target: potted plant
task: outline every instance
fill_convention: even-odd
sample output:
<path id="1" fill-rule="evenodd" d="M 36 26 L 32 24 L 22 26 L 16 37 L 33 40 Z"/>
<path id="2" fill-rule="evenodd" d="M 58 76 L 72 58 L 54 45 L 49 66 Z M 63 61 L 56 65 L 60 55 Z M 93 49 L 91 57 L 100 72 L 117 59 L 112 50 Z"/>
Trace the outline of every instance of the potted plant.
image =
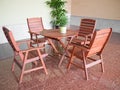
<path id="1" fill-rule="evenodd" d="M 64 0 L 48 0 L 50 1 L 46 1 L 46 4 L 52 9 L 50 13 L 52 18 L 52 21 L 51 22 L 54 28 L 56 28 L 60 27 L 60 29 L 61 29 L 66 26 L 68 22 L 68 19 L 66 15 L 67 12 L 65 8 L 65 3 L 68 3 Z M 62 32 L 60 33 L 64 33 L 66 32 Z M 61 30 L 61 31 L 62 31 L 63 30 Z"/>
<path id="2" fill-rule="evenodd" d="M 60 21 L 59 28 L 60 26 L 60 32 L 62 33 L 66 33 L 66 25 L 68 22 L 67 16 L 65 15 L 63 16 L 61 16 Z"/>

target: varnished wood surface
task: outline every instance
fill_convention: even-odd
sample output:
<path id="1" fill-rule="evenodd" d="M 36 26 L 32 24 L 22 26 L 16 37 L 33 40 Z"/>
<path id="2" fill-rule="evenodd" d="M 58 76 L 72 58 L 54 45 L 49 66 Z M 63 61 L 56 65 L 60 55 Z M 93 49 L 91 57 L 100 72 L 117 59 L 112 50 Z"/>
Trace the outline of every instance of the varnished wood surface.
<path id="1" fill-rule="evenodd" d="M 79 30 L 67 30 L 67 32 L 65 33 L 60 33 L 60 30 L 59 29 L 53 30 L 54 29 L 51 29 L 47 30 L 43 30 L 42 32 L 38 32 L 35 34 L 39 34 L 46 37 L 56 39 L 60 39 L 65 37 L 69 37 L 77 35 L 78 31 Z"/>

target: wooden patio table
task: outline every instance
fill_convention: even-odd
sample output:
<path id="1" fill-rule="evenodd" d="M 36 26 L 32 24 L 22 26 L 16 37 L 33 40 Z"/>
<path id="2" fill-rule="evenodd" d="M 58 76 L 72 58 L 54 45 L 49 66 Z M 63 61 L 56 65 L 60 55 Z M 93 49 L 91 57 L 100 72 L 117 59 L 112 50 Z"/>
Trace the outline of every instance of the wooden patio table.
<path id="1" fill-rule="evenodd" d="M 60 30 L 58 29 L 52 30 L 54 29 L 47 29 L 49 30 L 45 30 L 38 32 L 34 33 L 37 34 L 41 35 L 45 37 L 46 37 L 46 38 L 51 45 L 53 49 L 54 49 L 56 53 L 60 53 L 59 52 L 56 48 L 53 42 L 52 41 L 52 40 L 56 40 L 61 44 L 64 49 L 66 48 L 66 46 L 64 42 L 61 40 L 64 38 L 70 37 L 74 37 L 78 34 L 78 30 L 72 30 L 68 29 L 66 33 L 60 33 Z"/>

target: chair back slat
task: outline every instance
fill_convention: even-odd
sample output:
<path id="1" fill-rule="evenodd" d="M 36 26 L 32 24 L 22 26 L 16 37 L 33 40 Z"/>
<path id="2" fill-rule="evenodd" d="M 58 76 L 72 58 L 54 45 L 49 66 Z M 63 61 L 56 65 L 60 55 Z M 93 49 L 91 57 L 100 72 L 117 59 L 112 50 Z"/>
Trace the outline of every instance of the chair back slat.
<path id="1" fill-rule="evenodd" d="M 42 23 L 42 18 L 41 17 L 37 17 L 35 18 L 27 18 L 27 22 L 29 30 L 32 32 L 36 32 L 44 30 L 43 21 Z"/>
<path id="2" fill-rule="evenodd" d="M 20 50 L 19 47 L 18 47 L 16 42 L 11 31 L 10 31 L 5 27 L 2 28 L 4 33 L 6 37 L 6 38 L 11 46 L 13 50 L 13 51 L 18 52 Z"/>
<path id="3" fill-rule="evenodd" d="M 90 50 L 87 54 L 89 56 L 90 55 L 97 54 L 95 53 L 101 54 L 106 44 L 107 43 L 110 36 L 112 32 L 112 31 L 111 27 L 110 29 L 104 29 L 97 31 L 95 31 L 95 35 L 94 33 L 93 38 L 90 44 L 90 48 L 89 46 Z"/>
<path id="4" fill-rule="evenodd" d="M 92 34 L 94 31 L 96 20 L 90 19 L 81 19 L 80 27 L 79 32 L 78 36 L 79 34 L 80 36 L 83 31 L 83 33 Z"/>

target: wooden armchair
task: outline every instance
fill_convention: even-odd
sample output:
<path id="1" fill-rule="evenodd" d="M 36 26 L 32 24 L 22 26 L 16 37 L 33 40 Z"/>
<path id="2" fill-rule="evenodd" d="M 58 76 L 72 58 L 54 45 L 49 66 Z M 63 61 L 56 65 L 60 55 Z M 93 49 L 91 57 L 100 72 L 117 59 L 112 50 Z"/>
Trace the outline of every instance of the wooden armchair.
<path id="1" fill-rule="evenodd" d="M 89 44 L 95 29 L 95 25 L 96 21 L 92 19 L 88 19 L 84 18 L 85 19 L 81 19 L 81 21 L 78 33 L 77 37 L 73 37 L 72 39 L 70 38 L 69 37 L 68 40 L 69 42 L 70 40 L 71 39 L 72 42 L 74 43 L 78 43 L 82 45 L 84 45 Z"/>
<path id="2" fill-rule="evenodd" d="M 35 34 L 38 32 L 40 32 L 44 30 L 43 21 L 42 22 L 42 17 L 35 17 L 33 18 L 27 18 L 27 22 L 29 30 L 31 40 L 33 40 L 35 44 L 36 43 L 38 46 L 39 44 L 39 43 L 43 42 L 47 42 L 45 38 L 46 37 L 40 37 L 39 38 L 40 34 Z"/>
<path id="3" fill-rule="evenodd" d="M 21 70 L 20 78 L 19 79 L 19 83 L 23 82 L 22 81 L 23 75 L 27 73 L 41 69 L 45 69 L 44 70 L 47 75 L 47 70 L 43 60 L 43 58 L 47 56 L 49 54 L 43 53 L 40 51 L 43 47 L 44 49 L 44 43 L 40 44 L 42 45 L 38 47 L 30 47 L 30 44 L 31 40 L 20 42 L 17 43 L 14 38 L 12 32 L 10 31 L 5 27 L 4 27 L 2 28 L 6 37 L 14 52 L 14 58 L 12 66 L 12 71 L 14 71 L 15 65 L 16 64 Z M 26 65 L 30 63 L 36 63 L 38 61 L 40 62 L 42 66 L 38 65 L 34 68 L 29 68 L 29 69 L 27 68 L 26 70 Z M 28 47 L 26 50 L 21 50 L 19 47 L 19 45 L 22 43 L 27 43 Z M 20 57 L 19 59 L 17 58 Z"/>
<path id="4" fill-rule="evenodd" d="M 95 30 L 94 27 L 95 29 L 95 25 L 96 21 L 92 19 L 88 19 L 84 18 L 86 19 L 81 19 L 80 27 L 79 28 L 78 35 L 76 36 L 71 37 L 67 38 L 68 43 L 67 43 L 66 47 L 65 52 L 62 56 L 58 66 L 60 67 L 61 64 L 63 60 L 66 55 L 67 50 L 69 47 L 70 46 L 74 46 L 70 44 L 72 43 L 82 45 L 84 45 L 85 46 L 90 44 L 90 41 L 92 37 Z"/>
<path id="5" fill-rule="evenodd" d="M 81 45 L 76 43 L 71 43 L 73 42 L 69 43 L 74 46 L 73 47 L 72 50 L 69 50 L 67 51 L 71 53 L 70 60 L 68 65 L 68 69 L 70 69 L 71 65 L 72 64 L 83 69 L 85 72 L 86 79 L 88 80 L 88 74 L 87 69 L 95 65 L 100 64 L 101 64 L 102 71 L 104 72 L 103 60 L 102 53 L 103 50 L 106 44 L 107 43 L 110 36 L 112 32 L 112 31 L 111 27 L 110 29 L 104 29 L 96 31 L 95 32 L 93 35 L 93 37 L 91 41 L 90 40 L 90 45 L 88 46 Z M 83 65 L 82 67 L 76 63 L 74 62 L 75 58 L 77 58 L 81 60 L 82 60 L 83 64 Z M 86 61 L 90 60 L 93 61 L 89 63 Z M 97 56 L 97 58 L 93 58 L 92 56 Z"/>

